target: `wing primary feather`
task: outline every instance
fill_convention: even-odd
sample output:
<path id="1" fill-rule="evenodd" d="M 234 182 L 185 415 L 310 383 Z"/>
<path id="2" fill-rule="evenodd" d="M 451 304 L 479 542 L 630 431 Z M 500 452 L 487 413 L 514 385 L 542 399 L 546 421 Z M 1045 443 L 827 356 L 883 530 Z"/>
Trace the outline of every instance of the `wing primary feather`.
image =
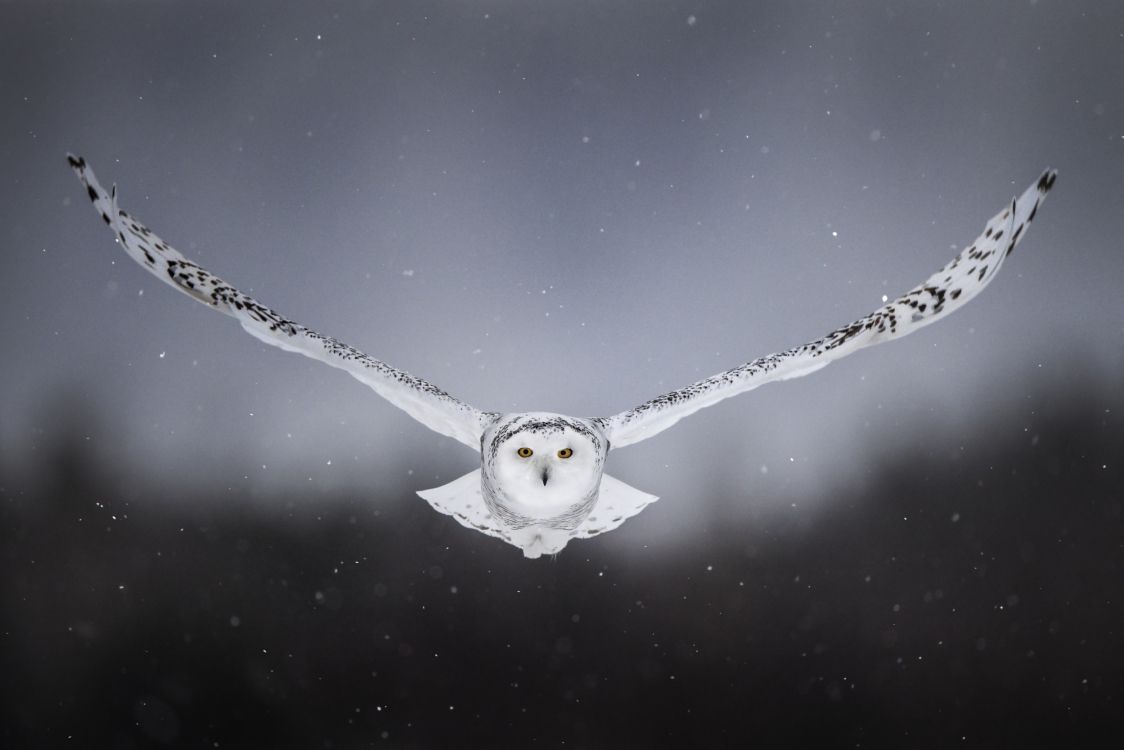
<path id="1" fill-rule="evenodd" d="M 162 281 L 200 302 L 237 319 L 244 329 L 262 342 L 318 360 L 345 371 L 428 427 L 478 450 L 483 431 L 498 415 L 473 408 L 426 381 L 369 356 L 350 346 L 292 321 L 240 291 L 185 257 L 136 219 L 118 207 L 116 184 L 106 193 L 83 157 L 68 154 L 68 163 L 85 186 L 88 196 L 105 223 L 114 231 L 118 242 L 130 257 Z"/>
<path id="2" fill-rule="evenodd" d="M 595 420 L 605 432 L 613 448 L 619 448 L 653 436 L 700 409 L 770 382 L 803 376 L 859 349 L 907 335 L 946 316 L 972 299 L 994 278 L 1005 259 L 1025 236 L 1026 230 L 1056 179 L 1056 170 L 1046 169 L 1039 178 L 988 222 L 982 234 L 939 271 L 911 290 L 864 317 L 834 330 L 825 337 L 785 351 L 756 359 L 678 390 L 670 392 L 613 416 Z"/>

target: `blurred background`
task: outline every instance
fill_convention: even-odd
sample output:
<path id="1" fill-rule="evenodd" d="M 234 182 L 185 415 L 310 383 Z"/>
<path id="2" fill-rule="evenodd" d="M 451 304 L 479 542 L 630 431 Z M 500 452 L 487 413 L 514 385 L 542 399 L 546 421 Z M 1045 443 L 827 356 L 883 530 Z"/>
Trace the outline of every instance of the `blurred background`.
<path id="1" fill-rule="evenodd" d="M 0 276 L 0 561 L 0 742 L 9 747 L 299 747 L 840 745 L 917 747 L 1080 744 L 1118 726 L 1124 663 L 1119 634 L 1124 548 L 1120 459 L 1124 452 L 1124 211 L 1124 9 L 1101 2 L 884 3 L 574 2 L 10 3 L 0 6 L 0 191 L 6 272 Z M 120 254 L 64 161 L 68 151 L 83 155 L 129 210 L 185 254 L 287 316 L 418 375 L 480 408 L 604 416 L 749 359 L 811 340 L 870 311 L 940 268 L 1046 166 L 1060 169 L 1058 186 L 999 280 L 961 313 L 908 338 L 704 411 L 654 439 L 612 454 L 609 473 L 662 499 L 616 531 L 538 563 L 433 511 L 413 494 L 473 469 L 473 452 L 424 428 L 340 372 L 257 343 L 232 322 L 175 293 Z"/>

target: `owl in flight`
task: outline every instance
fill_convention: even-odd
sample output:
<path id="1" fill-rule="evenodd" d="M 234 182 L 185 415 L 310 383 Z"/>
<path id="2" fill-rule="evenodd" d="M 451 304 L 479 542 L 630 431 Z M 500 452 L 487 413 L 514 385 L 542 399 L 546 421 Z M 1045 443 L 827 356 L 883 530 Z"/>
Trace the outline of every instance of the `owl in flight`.
<path id="1" fill-rule="evenodd" d="M 861 348 L 904 336 L 951 313 L 977 295 L 992 279 L 1022 237 L 1055 180 L 1056 172 L 1050 169 L 989 221 L 981 235 L 943 268 L 916 287 L 869 314 L 814 341 L 745 363 L 606 418 L 583 418 L 543 412 L 503 413 L 480 411 L 427 382 L 288 319 L 190 261 L 117 205 L 116 186 L 106 193 L 82 157 L 67 156 L 98 213 L 131 258 L 166 283 L 209 306 L 236 318 L 247 332 L 263 342 L 316 359 L 343 370 L 432 430 L 460 441 L 480 454 L 480 468 L 446 485 L 417 493 L 437 510 L 470 527 L 519 547 L 528 558 L 557 553 L 573 538 L 588 538 L 613 529 L 657 499 L 603 473 L 608 452 L 656 435 L 697 410 L 770 382 L 803 376 Z"/>

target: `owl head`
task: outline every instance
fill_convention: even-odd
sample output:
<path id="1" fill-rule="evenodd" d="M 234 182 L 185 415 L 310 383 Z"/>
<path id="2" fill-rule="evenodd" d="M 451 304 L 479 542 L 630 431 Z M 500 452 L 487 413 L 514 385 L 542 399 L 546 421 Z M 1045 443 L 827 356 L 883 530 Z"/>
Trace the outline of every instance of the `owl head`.
<path id="1" fill-rule="evenodd" d="M 483 478 L 486 492 L 499 507 L 501 518 L 506 512 L 515 516 L 512 521 L 533 523 L 548 521 L 559 527 L 574 527 L 583 520 L 597 499 L 608 443 L 600 429 L 592 421 L 548 413 L 527 413 L 506 416 L 485 432 L 482 442 Z"/>

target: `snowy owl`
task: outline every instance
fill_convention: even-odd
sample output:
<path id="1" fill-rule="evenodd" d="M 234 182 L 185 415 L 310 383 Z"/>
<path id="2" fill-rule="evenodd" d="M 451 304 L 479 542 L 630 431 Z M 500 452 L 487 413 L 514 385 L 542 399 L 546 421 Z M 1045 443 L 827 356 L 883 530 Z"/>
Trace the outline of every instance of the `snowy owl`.
<path id="1" fill-rule="evenodd" d="M 446 485 L 417 493 L 437 510 L 470 527 L 519 547 L 528 558 L 557 553 L 573 538 L 587 538 L 614 529 L 657 499 L 603 473 L 608 452 L 653 436 L 700 409 L 769 382 L 803 376 L 861 348 L 904 336 L 953 312 L 978 294 L 992 279 L 1021 238 L 1057 177 L 1050 169 L 989 221 L 982 234 L 942 269 L 910 291 L 861 318 L 811 342 L 748 362 L 609 417 L 583 418 L 543 412 L 503 413 L 480 411 L 427 382 L 292 321 L 246 295 L 189 260 L 117 205 L 116 185 L 106 193 L 83 158 L 70 155 L 67 160 L 85 186 L 93 205 L 129 256 L 160 279 L 201 302 L 236 318 L 246 331 L 263 342 L 325 362 L 348 373 L 429 428 L 480 452 L 480 468 Z"/>

